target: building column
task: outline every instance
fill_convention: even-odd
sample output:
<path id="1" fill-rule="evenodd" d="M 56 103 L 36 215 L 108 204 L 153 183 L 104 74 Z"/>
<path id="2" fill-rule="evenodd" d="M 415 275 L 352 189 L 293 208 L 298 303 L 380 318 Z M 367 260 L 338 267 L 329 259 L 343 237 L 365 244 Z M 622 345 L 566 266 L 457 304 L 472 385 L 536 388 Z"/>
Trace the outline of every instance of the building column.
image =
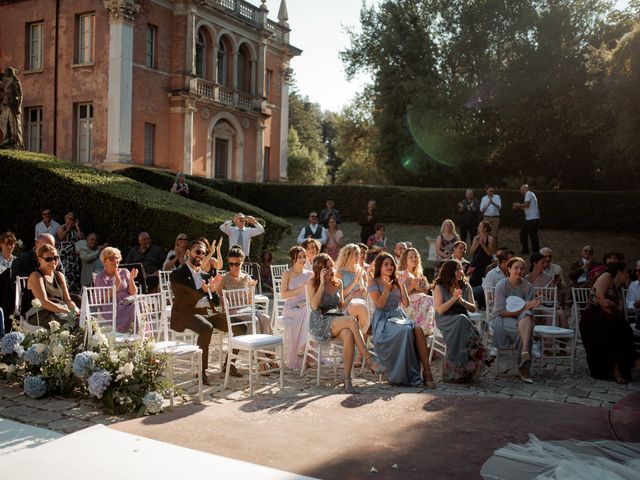
<path id="1" fill-rule="evenodd" d="M 288 139 L 289 117 L 289 85 L 292 75 L 292 70 L 286 62 L 282 67 L 281 103 L 280 140 L 280 180 L 287 180 L 288 152 Z"/>
<path id="2" fill-rule="evenodd" d="M 267 46 L 264 40 L 260 44 L 258 50 L 257 77 L 257 89 L 255 93 L 258 97 L 266 97 L 265 86 L 265 81 L 266 69 L 265 65 L 266 51 Z"/>
<path id="3" fill-rule="evenodd" d="M 264 139 L 266 126 L 264 121 L 257 121 L 256 158 L 256 182 L 260 183 L 264 181 Z"/>
<path id="4" fill-rule="evenodd" d="M 195 55 L 197 35 L 196 28 L 196 14 L 197 10 L 195 6 L 189 5 L 187 8 L 186 24 L 187 28 L 187 32 L 185 41 L 186 45 L 186 75 L 196 76 L 196 66 Z"/>
<path id="5" fill-rule="evenodd" d="M 133 46 L 133 25 L 140 6 L 132 0 L 104 0 L 103 4 L 109 13 L 109 56 L 108 81 L 107 151 L 106 162 L 113 163 L 131 163 L 132 98 Z"/>
<path id="6" fill-rule="evenodd" d="M 184 116 L 184 128 L 183 151 L 183 163 L 182 172 L 187 175 L 192 175 L 193 155 L 194 115 L 196 111 L 195 100 L 185 99 Z"/>

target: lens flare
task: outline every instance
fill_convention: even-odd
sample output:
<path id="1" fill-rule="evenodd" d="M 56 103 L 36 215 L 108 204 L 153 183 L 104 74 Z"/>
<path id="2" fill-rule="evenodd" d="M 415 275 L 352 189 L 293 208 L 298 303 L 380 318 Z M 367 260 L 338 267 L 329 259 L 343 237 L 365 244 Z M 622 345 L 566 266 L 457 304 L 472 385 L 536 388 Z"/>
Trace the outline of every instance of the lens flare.
<path id="1" fill-rule="evenodd" d="M 461 159 L 458 152 L 459 145 L 455 134 L 452 133 L 451 120 L 439 112 L 431 110 L 425 110 L 417 108 L 413 108 L 408 113 L 406 118 L 407 122 L 407 126 L 416 145 L 432 160 L 442 165 L 450 167 L 455 167 L 461 163 Z"/>

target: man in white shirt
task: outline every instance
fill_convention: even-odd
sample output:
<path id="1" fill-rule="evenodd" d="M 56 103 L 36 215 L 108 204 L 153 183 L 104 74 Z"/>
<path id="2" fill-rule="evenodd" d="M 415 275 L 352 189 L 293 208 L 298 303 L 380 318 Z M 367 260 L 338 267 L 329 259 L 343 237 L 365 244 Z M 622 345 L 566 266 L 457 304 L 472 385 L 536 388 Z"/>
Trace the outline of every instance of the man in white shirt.
<path id="1" fill-rule="evenodd" d="M 480 210 L 483 216 L 483 220 L 488 221 L 491 225 L 491 233 L 497 240 L 500 223 L 500 211 L 502 207 L 500 196 L 495 193 L 495 188 L 492 186 L 487 186 L 486 195 L 482 197 L 480 204 Z"/>
<path id="2" fill-rule="evenodd" d="M 626 302 L 625 306 L 627 310 L 630 314 L 635 314 L 637 319 L 639 318 L 640 308 L 640 280 L 634 280 L 629 286 L 626 297 Z M 637 260 L 635 268 L 635 273 L 640 276 L 640 260 Z M 636 328 L 638 328 L 638 323 L 636 323 Z"/>
<path id="3" fill-rule="evenodd" d="M 498 265 L 494 268 L 488 271 L 482 281 L 482 285 L 473 288 L 473 295 L 479 308 L 485 308 L 485 301 L 484 288 L 495 288 L 499 281 L 508 276 L 507 262 L 516 255 L 512 250 L 506 249 L 499 249 L 496 255 L 498 263 Z"/>
<path id="4" fill-rule="evenodd" d="M 309 214 L 308 220 L 310 224 L 302 228 L 297 238 L 297 243 L 300 244 L 306 239 L 310 238 L 318 240 L 323 246 L 327 241 L 327 233 L 326 229 L 321 226 L 318 222 L 318 214 L 314 211 Z"/>
<path id="5" fill-rule="evenodd" d="M 525 195 L 523 203 L 513 202 L 513 208 L 523 210 L 525 215 L 525 219 L 520 232 L 520 242 L 522 246 L 521 254 L 529 254 L 528 238 L 531 238 L 531 253 L 539 252 L 538 225 L 540 218 L 540 212 L 538 206 L 537 196 L 530 190 L 528 184 L 523 184 L 520 188 L 520 192 Z"/>
<path id="6" fill-rule="evenodd" d="M 48 208 L 44 208 L 42 211 L 42 221 L 35 225 L 35 233 L 34 240 L 37 240 L 41 234 L 50 234 L 56 238 L 56 232 L 60 226 L 52 217 L 52 211 Z"/>
<path id="7" fill-rule="evenodd" d="M 263 234 L 265 230 L 263 226 L 252 216 L 246 216 L 242 213 L 238 213 L 234 215 L 233 219 L 225 222 L 220 226 L 220 230 L 229 236 L 229 248 L 234 245 L 240 245 L 247 258 L 249 257 L 250 251 L 251 238 Z M 247 224 L 253 227 L 254 228 L 247 228 Z"/>

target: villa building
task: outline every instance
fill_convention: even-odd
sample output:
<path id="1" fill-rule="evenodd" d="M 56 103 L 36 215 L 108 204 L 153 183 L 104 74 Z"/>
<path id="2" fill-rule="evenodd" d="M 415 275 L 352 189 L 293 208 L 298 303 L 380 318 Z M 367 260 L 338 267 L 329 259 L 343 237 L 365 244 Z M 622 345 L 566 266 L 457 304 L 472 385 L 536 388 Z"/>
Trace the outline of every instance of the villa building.
<path id="1" fill-rule="evenodd" d="M 300 50 L 290 45 L 286 2 L 281 0 L 277 22 L 268 18 L 267 0 L 256 6 L 240 0 L 0 0 L 0 68 L 17 67 L 23 90 L 24 143 L 28 150 L 49 153 L 75 162 L 109 168 L 129 164 L 148 165 L 205 177 L 257 182 L 286 178 L 287 156 L 289 62 Z"/>

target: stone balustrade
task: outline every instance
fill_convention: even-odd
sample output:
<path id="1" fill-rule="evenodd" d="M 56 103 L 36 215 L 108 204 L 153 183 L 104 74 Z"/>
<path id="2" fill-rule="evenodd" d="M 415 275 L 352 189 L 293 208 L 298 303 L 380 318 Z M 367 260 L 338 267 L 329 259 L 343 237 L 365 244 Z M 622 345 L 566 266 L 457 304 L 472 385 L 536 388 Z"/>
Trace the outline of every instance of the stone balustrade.
<path id="1" fill-rule="evenodd" d="M 242 92 L 235 91 L 231 88 L 206 80 L 199 78 L 193 78 L 190 82 L 190 86 L 189 90 L 191 94 L 216 102 L 231 106 L 235 106 L 241 110 L 250 111 L 262 111 L 263 100 L 253 95 Z"/>

